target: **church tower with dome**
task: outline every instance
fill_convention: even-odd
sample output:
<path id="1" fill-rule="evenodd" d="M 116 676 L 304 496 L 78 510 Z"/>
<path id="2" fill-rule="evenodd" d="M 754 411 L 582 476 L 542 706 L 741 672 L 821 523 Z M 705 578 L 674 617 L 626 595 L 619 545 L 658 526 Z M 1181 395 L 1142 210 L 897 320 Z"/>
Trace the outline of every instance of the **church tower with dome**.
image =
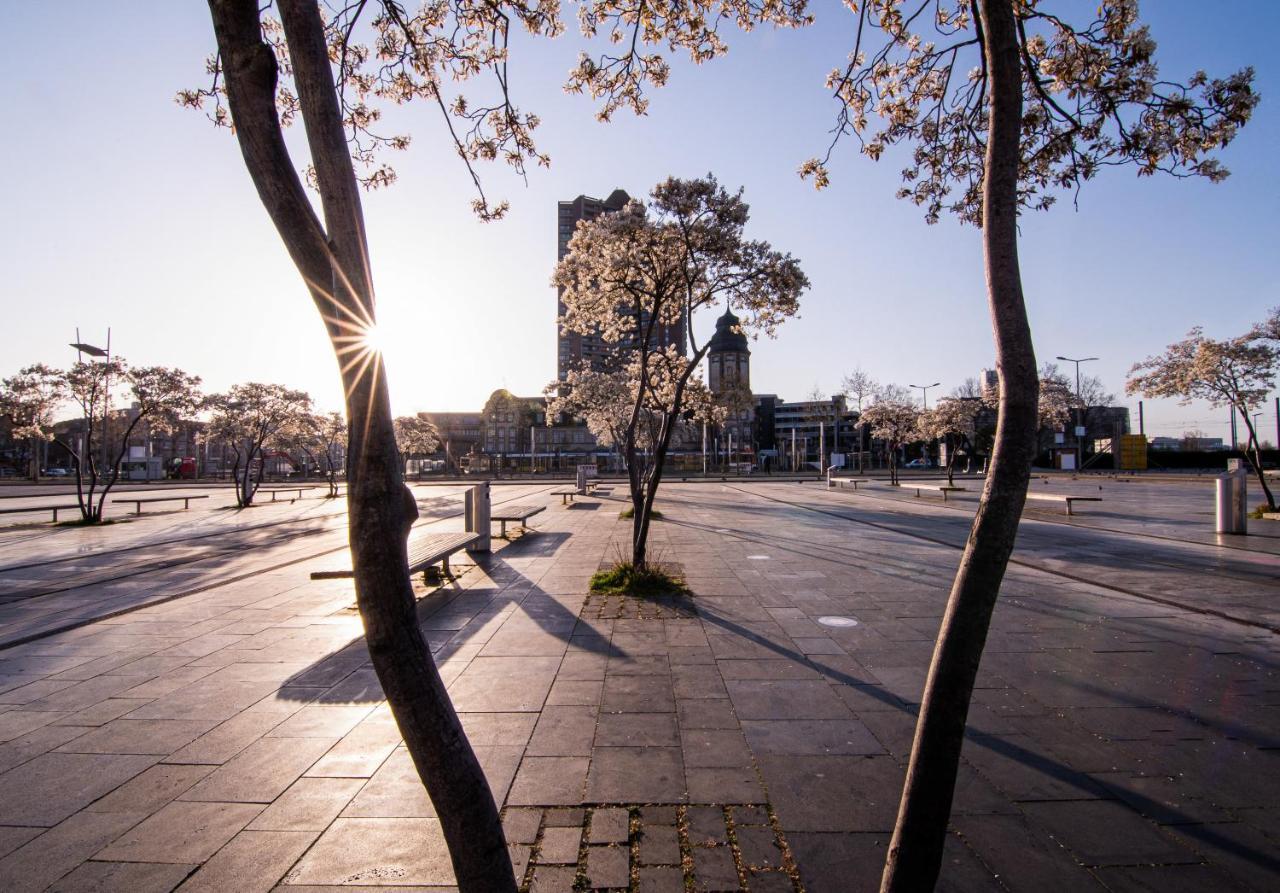
<path id="1" fill-rule="evenodd" d="M 739 319 L 729 308 L 717 321 L 715 333 L 711 339 L 707 353 L 708 373 L 707 383 L 711 392 L 726 405 L 729 413 L 721 429 L 727 443 L 731 434 L 735 454 L 749 454 L 753 451 L 754 431 L 754 403 L 750 386 L 750 352 L 748 339 L 741 329 Z"/>

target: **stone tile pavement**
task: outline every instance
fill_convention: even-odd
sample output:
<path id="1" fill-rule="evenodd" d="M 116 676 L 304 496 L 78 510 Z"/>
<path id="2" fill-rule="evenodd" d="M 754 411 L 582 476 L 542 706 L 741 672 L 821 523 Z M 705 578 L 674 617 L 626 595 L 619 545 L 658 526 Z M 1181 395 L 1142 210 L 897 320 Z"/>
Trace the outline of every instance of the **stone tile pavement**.
<path id="1" fill-rule="evenodd" d="M 696 597 L 648 602 L 586 595 L 586 581 L 628 538 L 616 502 L 601 499 L 549 505 L 536 530 L 421 600 L 420 619 L 504 815 L 513 862 L 526 890 L 875 890 L 896 807 L 925 668 L 958 552 L 945 545 L 947 519 L 938 509 L 884 509 L 797 485 L 666 487 L 653 540 L 658 559 L 680 566 Z M 448 890 L 452 879 L 437 818 L 414 774 L 363 650 L 348 581 L 309 582 L 304 562 L 0 651 L 0 890 L 314 890 L 358 886 Z M 1034 568 L 1035 540 L 1006 585 L 975 696 L 941 887 L 947 890 L 1266 890 L 1280 888 L 1280 702 L 1274 633 Z M 1195 574 L 1151 560 L 1151 580 L 1177 579 L 1205 599 L 1240 582 L 1226 557 Z M 1280 580 L 1249 574 L 1249 586 L 1274 596 Z"/>

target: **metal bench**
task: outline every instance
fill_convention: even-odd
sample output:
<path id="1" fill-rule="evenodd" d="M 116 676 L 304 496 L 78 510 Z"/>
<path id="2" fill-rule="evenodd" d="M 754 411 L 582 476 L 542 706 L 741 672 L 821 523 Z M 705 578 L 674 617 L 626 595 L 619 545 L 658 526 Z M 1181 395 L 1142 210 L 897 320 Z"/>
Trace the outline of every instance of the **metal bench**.
<path id="1" fill-rule="evenodd" d="M 450 576 L 449 560 L 450 556 L 473 545 L 481 538 L 479 533 L 466 532 L 462 533 L 448 533 L 426 534 L 411 538 L 408 544 L 407 561 L 408 573 L 413 574 L 422 571 L 426 580 L 426 571 L 437 562 L 441 562 L 443 575 Z M 348 569 L 329 571 L 316 571 L 309 574 L 312 580 L 350 578 L 354 576 L 354 572 Z"/>
<path id="2" fill-rule="evenodd" d="M 572 502 L 574 496 L 579 493 L 576 487 L 564 487 L 551 490 L 551 495 L 562 495 L 562 506 Z"/>
<path id="3" fill-rule="evenodd" d="M 8 508 L 0 509 L 0 514 L 9 514 L 43 512 L 48 511 L 52 512 L 52 518 L 53 522 L 57 523 L 57 515 L 59 511 L 80 510 L 79 504 L 66 504 L 64 505 L 49 505 L 18 508 Z"/>
<path id="4" fill-rule="evenodd" d="M 941 492 L 945 503 L 948 499 L 949 493 L 958 492 L 964 492 L 967 488 L 943 484 L 908 482 L 899 481 L 898 487 L 909 489 L 914 489 L 916 497 L 919 498 L 922 490 Z"/>
<path id="5" fill-rule="evenodd" d="M 491 514 L 491 521 L 496 521 L 501 523 L 500 537 L 506 538 L 506 527 L 509 522 L 518 522 L 523 530 L 526 526 L 527 519 L 545 510 L 545 506 L 537 505 L 508 505 Z"/>
<path id="6" fill-rule="evenodd" d="M 305 487 L 259 487 L 256 492 L 270 492 L 272 496 L 271 502 L 276 502 L 276 493 L 283 493 L 294 492 L 298 494 L 291 502 L 302 498 L 302 492 L 317 488 L 314 486 L 309 486 Z"/>
<path id="7" fill-rule="evenodd" d="M 1089 502 L 1102 501 L 1102 497 L 1050 494 L 1032 494 L 1028 493 L 1026 499 L 1031 500 L 1061 503 L 1065 503 L 1066 509 L 1066 513 L 1069 517 L 1073 515 L 1073 503 L 1078 502 Z"/>
<path id="8" fill-rule="evenodd" d="M 201 499 L 210 498 L 206 495 L 184 496 L 152 497 L 135 499 L 129 498 L 116 498 L 111 501 L 117 503 L 135 504 L 135 514 L 141 514 L 141 504 L 148 503 L 174 501 L 180 500 L 184 502 L 184 510 L 188 510 L 190 501 L 194 499 Z"/>

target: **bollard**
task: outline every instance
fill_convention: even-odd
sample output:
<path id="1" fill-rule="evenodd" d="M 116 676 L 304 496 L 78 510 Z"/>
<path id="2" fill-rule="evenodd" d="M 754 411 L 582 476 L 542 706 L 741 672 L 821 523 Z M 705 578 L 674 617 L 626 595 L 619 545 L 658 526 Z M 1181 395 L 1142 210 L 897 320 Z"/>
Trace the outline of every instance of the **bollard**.
<path id="1" fill-rule="evenodd" d="M 479 533 L 480 539 L 468 550 L 472 552 L 491 552 L 490 536 L 491 522 L 490 497 L 490 484 L 486 480 L 467 489 L 464 500 L 465 531 Z"/>
<path id="2" fill-rule="evenodd" d="M 1247 485 L 1247 477 L 1243 471 L 1232 471 L 1216 476 L 1216 523 L 1215 532 L 1219 534 L 1247 534 L 1247 507 L 1246 503 Z"/>

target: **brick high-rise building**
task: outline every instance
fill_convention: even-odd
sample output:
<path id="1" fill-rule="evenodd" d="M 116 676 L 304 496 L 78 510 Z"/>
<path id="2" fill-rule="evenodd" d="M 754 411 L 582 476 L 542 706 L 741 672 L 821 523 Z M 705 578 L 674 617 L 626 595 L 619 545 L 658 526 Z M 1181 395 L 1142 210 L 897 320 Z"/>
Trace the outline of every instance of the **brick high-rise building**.
<path id="1" fill-rule="evenodd" d="M 623 189 L 616 189 L 604 200 L 581 195 L 570 201 L 559 202 L 557 210 L 558 240 L 557 260 L 563 259 L 568 253 L 570 241 L 578 222 L 621 210 L 632 198 Z M 597 368 L 612 347 L 597 334 L 582 334 L 563 330 L 557 321 L 557 379 L 564 380 L 570 370 L 584 361 Z M 679 324 L 659 326 L 656 339 L 658 345 L 677 345 L 682 353 L 686 353 L 684 327 L 682 319 Z M 557 298 L 557 320 L 564 315 L 565 309 L 562 299 L 563 290 L 559 288 Z"/>

